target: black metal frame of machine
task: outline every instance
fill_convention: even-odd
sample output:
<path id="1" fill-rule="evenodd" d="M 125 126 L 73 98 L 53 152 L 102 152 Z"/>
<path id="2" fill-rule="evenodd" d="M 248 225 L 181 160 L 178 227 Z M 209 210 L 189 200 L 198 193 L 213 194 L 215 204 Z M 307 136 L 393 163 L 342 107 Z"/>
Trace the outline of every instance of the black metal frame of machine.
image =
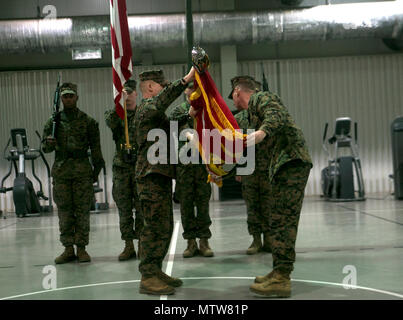
<path id="1" fill-rule="evenodd" d="M 10 162 L 10 167 L 8 172 L 5 177 L 1 180 L 0 189 L 0 193 L 5 193 L 9 191 L 13 191 L 13 199 L 15 207 L 15 212 L 18 217 L 33 216 L 37 216 L 44 212 L 53 212 L 51 185 L 51 181 L 50 168 L 41 149 L 41 138 L 38 132 L 36 131 L 40 141 L 40 147 L 37 149 L 30 149 L 27 142 L 26 131 L 24 128 L 15 128 L 10 131 L 11 136 L 4 150 L 4 158 Z M 40 157 L 46 166 L 48 178 L 48 197 L 44 196 L 42 183 L 35 172 L 35 160 Z M 26 159 L 31 161 L 32 175 L 39 184 L 39 191 L 35 192 L 32 181 L 28 179 L 26 175 L 25 164 Z M 4 187 L 4 183 L 12 173 L 13 166 L 16 174 L 12 187 Z M 39 198 L 49 202 L 47 206 L 40 206 Z M 10 144 L 12 141 L 12 146 L 7 156 L 6 152 Z"/>
<path id="2" fill-rule="evenodd" d="M 109 209 L 108 197 L 107 192 L 107 180 L 106 169 L 104 165 L 102 172 L 103 172 L 103 188 L 100 187 L 99 180 L 98 180 L 94 186 L 94 199 L 96 193 L 103 192 L 104 194 L 104 201 L 106 202 L 97 202 L 95 198 L 93 205 L 91 206 L 91 211 L 95 211 L 95 213 L 99 213 L 100 211 L 104 211 Z"/>
<path id="3" fill-rule="evenodd" d="M 351 127 L 351 119 L 347 117 L 337 118 L 335 124 L 335 131 L 333 135 L 330 139 L 326 140 L 328 125 L 326 122 L 323 138 L 323 148 L 328 156 L 328 166 L 322 170 L 321 177 L 321 183 L 323 194 L 326 200 L 343 202 L 346 201 L 360 201 L 365 200 L 365 192 L 360 159 L 358 155 L 357 132 L 357 122 L 354 123 L 355 135 L 355 143 L 350 135 Z M 348 148 L 352 154 L 348 156 L 340 156 L 340 148 Z M 333 159 L 326 144 L 335 146 L 333 152 Z M 354 190 L 354 170 L 356 179 L 358 186 L 358 190 Z"/>
<path id="4" fill-rule="evenodd" d="M 108 196 L 107 191 L 107 176 L 105 164 L 102 169 L 103 177 L 103 188 L 100 187 L 99 178 L 98 178 L 97 182 L 93 185 L 94 195 L 94 200 L 91 206 L 91 211 L 95 211 L 95 213 L 100 213 L 100 211 L 105 211 L 109 210 Z M 104 194 L 104 201 L 106 202 L 97 202 L 95 194 L 101 192 L 105 193 Z M 89 149 L 88 151 L 88 155 L 91 166 L 93 166 L 91 155 L 91 151 Z"/>
<path id="5" fill-rule="evenodd" d="M 391 125 L 391 136 L 393 164 L 393 174 L 389 176 L 394 179 L 394 196 L 396 200 L 403 200 L 403 116 L 395 118 Z"/>

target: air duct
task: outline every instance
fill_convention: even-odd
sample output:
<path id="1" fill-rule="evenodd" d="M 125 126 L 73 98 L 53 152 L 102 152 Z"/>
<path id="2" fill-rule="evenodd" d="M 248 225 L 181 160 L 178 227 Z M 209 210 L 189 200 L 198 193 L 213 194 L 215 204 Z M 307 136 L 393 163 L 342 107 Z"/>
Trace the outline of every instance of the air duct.
<path id="1" fill-rule="evenodd" d="M 194 28 L 194 42 L 201 45 L 250 44 L 288 41 L 293 40 L 320 40 L 369 38 L 394 39 L 400 44 L 403 37 L 403 0 L 381 2 L 327 5 L 304 9 L 265 11 L 253 12 L 227 12 L 195 14 L 193 18 Z M 92 16 L 55 19 L 0 21 L 0 54 L 25 54 L 31 52 L 50 53 L 82 48 L 110 48 L 110 16 Z M 186 18 L 184 14 L 170 14 L 155 16 L 132 16 L 128 18 L 131 38 L 133 47 L 147 50 L 156 48 L 173 47 L 186 47 Z"/>

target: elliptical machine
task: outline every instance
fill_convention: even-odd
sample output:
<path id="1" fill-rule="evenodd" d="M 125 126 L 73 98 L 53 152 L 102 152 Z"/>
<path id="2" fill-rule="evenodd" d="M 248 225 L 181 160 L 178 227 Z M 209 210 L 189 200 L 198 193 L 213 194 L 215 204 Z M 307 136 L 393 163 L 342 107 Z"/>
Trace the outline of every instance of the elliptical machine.
<path id="1" fill-rule="evenodd" d="M 105 165 L 102 170 L 103 174 L 103 188 L 100 187 L 99 179 L 93 187 L 94 189 L 94 201 L 92 205 L 91 206 L 91 211 L 95 211 L 95 213 L 100 213 L 100 211 L 107 211 L 109 208 L 108 198 L 107 191 L 107 181 L 106 170 Z M 95 196 L 96 193 L 100 193 L 101 192 L 105 193 L 104 194 L 104 201 L 106 202 L 97 202 Z"/>
<path id="2" fill-rule="evenodd" d="M 323 148 L 328 155 L 328 166 L 321 171 L 321 183 L 323 195 L 327 201 L 360 201 L 365 200 L 365 192 L 360 159 L 358 155 L 357 132 L 357 122 L 354 123 L 355 137 L 354 145 L 350 135 L 351 127 L 351 120 L 348 116 L 341 118 L 337 118 L 335 124 L 335 131 L 332 137 L 326 141 L 328 123 L 326 123 L 323 138 Z M 339 156 L 341 148 L 348 148 L 351 153 L 349 156 Z M 333 159 L 327 147 L 327 144 L 334 146 Z M 354 190 L 354 177 L 357 182 L 358 190 Z M 355 170 L 355 178 L 354 173 L 353 166 Z"/>
<path id="3" fill-rule="evenodd" d="M 94 200 L 91 205 L 90 211 L 95 211 L 95 213 L 100 213 L 100 211 L 105 211 L 109 210 L 108 196 L 107 191 L 107 178 L 106 169 L 105 164 L 102 169 L 103 177 L 103 188 L 101 188 L 99 181 L 99 177 L 97 181 L 93 186 L 94 194 Z M 104 192 L 104 201 L 106 202 L 97 202 L 95 195 L 97 193 L 101 193 L 99 192 Z M 91 156 L 91 152 L 92 151 L 88 150 L 88 155 L 91 166 L 93 167 L 93 165 Z"/>
<path id="4" fill-rule="evenodd" d="M 40 147 L 37 149 L 30 149 L 27 142 L 26 131 L 24 128 L 11 129 L 11 136 L 4 151 L 4 158 L 10 162 L 10 167 L 8 172 L 1 182 L 0 189 L 0 193 L 5 193 L 9 191 L 13 191 L 13 200 L 17 217 L 34 216 L 38 216 L 43 212 L 52 212 L 53 210 L 51 191 L 51 180 L 50 169 L 45 157 Z M 46 167 L 48 178 L 48 189 L 49 197 L 44 196 L 42 183 L 35 173 L 35 160 L 39 158 L 40 156 Z M 25 170 L 25 160 L 31 160 L 32 175 L 39 182 L 39 191 L 35 192 L 33 185 L 30 179 L 27 178 Z M 11 174 L 14 167 L 16 177 L 14 180 L 12 187 L 4 187 L 4 183 Z M 44 206 L 41 206 L 39 200 L 41 199 L 48 201 L 48 205 Z M 12 147 L 9 151 L 9 155 L 6 155 L 6 151 L 10 144 L 12 141 Z M 36 130 L 36 135 L 37 133 L 41 146 L 41 139 L 39 134 Z"/>

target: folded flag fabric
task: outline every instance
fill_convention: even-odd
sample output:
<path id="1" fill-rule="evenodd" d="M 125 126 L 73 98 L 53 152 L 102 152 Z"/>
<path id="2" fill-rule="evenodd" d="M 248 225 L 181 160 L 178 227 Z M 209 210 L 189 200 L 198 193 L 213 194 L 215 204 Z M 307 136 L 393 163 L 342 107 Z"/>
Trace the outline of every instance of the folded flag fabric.
<path id="1" fill-rule="evenodd" d="M 194 85 L 195 90 L 190 97 L 191 104 L 195 110 L 201 109 L 195 119 L 195 129 L 198 135 L 198 146 L 199 152 L 204 162 L 207 166 L 209 173 L 208 182 L 212 181 L 221 187 L 222 181 L 218 182 L 211 178 L 223 177 L 229 173 L 235 166 L 239 157 L 243 154 L 245 135 L 243 135 L 233 115 L 220 94 L 212 78 L 207 70 L 201 73 L 196 71 Z"/>

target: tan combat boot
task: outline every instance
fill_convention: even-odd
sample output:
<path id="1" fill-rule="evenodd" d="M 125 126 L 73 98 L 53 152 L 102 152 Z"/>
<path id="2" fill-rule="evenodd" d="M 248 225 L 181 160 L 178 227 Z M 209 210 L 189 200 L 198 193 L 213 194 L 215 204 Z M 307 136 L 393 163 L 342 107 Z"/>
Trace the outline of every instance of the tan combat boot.
<path id="1" fill-rule="evenodd" d="M 274 270 L 272 271 L 271 272 L 264 276 L 257 276 L 254 281 L 256 283 L 262 283 L 267 281 L 273 276 L 274 272 Z"/>
<path id="2" fill-rule="evenodd" d="M 186 249 L 183 253 L 183 257 L 185 258 L 189 258 L 194 256 L 197 254 L 198 250 L 197 244 L 195 239 L 188 239 L 188 245 Z"/>
<path id="3" fill-rule="evenodd" d="M 88 253 L 86 252 L 85 247 L 79 247 L 78 245 L 77 250 L 78 261 L 82 263 L 85 262 L 90 262 L 91 260 L 91 259 Z"/>
<path id="4" fill-rule="evenodd" d="M 77 259 L 77 256 L 75 255 L 74 248 L 73 246 L 67 246 L 62 254 L 55 259 L 55 263 L 58 264 L 63 264 L 68 262 L 73 261 Z"/>
<path id="5" fill-rule="evenodd" d="M 273 271 L 272 275 L 268 279 L 268 280 L 262 283 L 255 283 L 250 286 L 250 291 L 257 294 L 266 296 L 279 297 L 291 297 L 291 282 L 289 274 L 276 271 Z"/>
<path id="6" fill-rule="evenodd" d="M 160 280 L 164 281 L 167 285 L 174 287 L 178 287 L 182 286 L 183 282 L 182 280 L 178 278 L 172 277 L 160 270 L 157 274 L 157 276 Z"/>
<path id="7" fill-rule="evenodd" d="M 118 260 L 120 261 L 124 261 L 128 260 L 132 258 L 136 258 L 136 252 L 134 248 L 133 240 L 126 240 L 125 243 L 125 247 L 122 253 L 119 255 Z"/>
<path id="8" fill-rule="evenodd" d="M 200 254 L 204 257 L 213 257 L 214 255 L 214 254 L 209 245 L 208 240 L 207 238 L 201 238 L 199 242 L 199 248 Z"/>
<path id="9" fill-rule="evenodd" d="M 272 252 L 270 240 L 270 236 L 269 232 L 265 232 L 263 235 L 263 245 L 262 250 L 266 252 L 270 253 Z"/>
<path id="10" fill-rule="evenodd" d="M 253 241 L 249 248 L 248 248 L 246 252 L 248 255 L 252 255 L 256 254 L 263 249 L 262 248 L 261 234 L 253 234 Z"/>
<path id="11" fill-rule="evenodd" d="M 169 295 L 174 294 L 175 290 L 172 286 L 170 286 L 156 276 L 151 276 L 153 277 L 142 277 L 140 284 L 140 288 L 139 292 L 143 294 L 160 295 Z"/>

